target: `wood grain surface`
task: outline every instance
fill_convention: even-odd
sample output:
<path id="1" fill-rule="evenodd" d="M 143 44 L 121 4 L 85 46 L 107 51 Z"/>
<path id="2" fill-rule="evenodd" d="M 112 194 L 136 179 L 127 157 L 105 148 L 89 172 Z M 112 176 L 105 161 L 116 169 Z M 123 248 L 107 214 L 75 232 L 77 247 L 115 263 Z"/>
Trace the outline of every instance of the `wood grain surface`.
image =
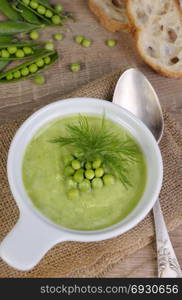
<path id="1" fill-rule="evenodd" d="M 63 32 L 65 36 L 63 41 L 55 43 L 60 55 L 59 61 L 49 70 L 45 71 L 47 83 L 42 87 L 35 85 L 32 80 L 22 81 L 18 83 L 0 85 L 0 124 L 6 120 L 14 118 L 24 112 L 28 112 L 40 105 L 55 101 L 62 95 L 109 72 L 113 71 L 124 66 L 128 66 L 139 67 L 146 75 L 156 90 L 163 108 L 167 111 L 171 112 L 177 121 L 181 123 L 182 109 L 182 80 L 171 79 L 165 78 L 155 73 L 148 67 L 143 62 L 136 53 L 134 42 L 131 36 L 125 33 L 117 33 L 113 34 L 108 32 L 100 26 L 96 19 L 88 9 L 86 0 L 73 0 L 71 1 L 64 0 L 60 1 L 65 5 L 66 10 L 73 12 L 78 22 L 74 23 L 70 22 Z M 107 277 L 153 277 L 157 276 L 157 269 L 155 243 L 146 247 L 124 260 L 119 262 L 109 271 L 104 275 Z M 181 234 L 182 230 L 182 226 L 170 234 L 179 261 L 182 267 L 182 239 Z M 92 46 L 87 49 L 80 46 L 72 41 L 77 34 L 81 34 L 93 40 Z M 74 74 L 69 71 L 69 64 L 75 62 L 80 62 L 82 66 L 81 72 Z M 55 29 L 48 29 L 40 34 L 43 40 L 51 39 Z M 115 39 L 119 42 L 116 47 L 112 49 L 106 46 L 105 41 L 109 38 Z"/>

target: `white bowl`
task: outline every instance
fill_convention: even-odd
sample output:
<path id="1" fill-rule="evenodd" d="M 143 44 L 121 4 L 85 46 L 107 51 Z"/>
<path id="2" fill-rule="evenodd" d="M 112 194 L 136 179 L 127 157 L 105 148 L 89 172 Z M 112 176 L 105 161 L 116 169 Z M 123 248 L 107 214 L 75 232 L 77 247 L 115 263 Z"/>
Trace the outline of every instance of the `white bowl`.
<path id="1" fill-rule="evenodd" d="M 8 157 L 8 179 L 11 190 L 20 211 L 20 216 L 17 223 L 13 229 L 2 242 L 0 246 L 0 257 L 11 266 L 19 270 L 30 270 L 35 266 L 49 249 L 59 242 L 68 241 L 74 241 L 87 242 L 105 240 L 119 235 L 127 231 L 137 225 L 149 212 L 152 208 L 159 194 L 162 185 L 163 169 L 162 160 L 159 148 L 152 134 L 142 122 L 129 112 L 114 104 L 104 100 L 88 98 L 77 98 L 63 100 L 50 104 L 44 107 L 36 112 L 24 122 L 17 132 L 11 144 Z M 130 214 L 120 222 L 114 225 L 101 230 L 91 231 L 81 231 L 66 229 L 53 223 L 45 217 L 34 207 L 25 190 L 22 179 L 22 160 L 27 145 L 39 128 L 52 120 L 66 116 L 80 113 L 95 114 L 103 114 L 104 111 L 106 116 L 125 127 L 135 138 L 141 146 L 145 156 L 148 172 L 147 181 L 144 193 L 138 204 Z"/>

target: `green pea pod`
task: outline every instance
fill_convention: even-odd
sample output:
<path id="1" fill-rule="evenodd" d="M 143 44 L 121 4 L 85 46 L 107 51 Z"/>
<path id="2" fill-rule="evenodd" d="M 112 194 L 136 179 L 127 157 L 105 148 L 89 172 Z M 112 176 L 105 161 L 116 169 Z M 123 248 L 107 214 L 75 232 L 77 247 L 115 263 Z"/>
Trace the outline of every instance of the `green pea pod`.
<path id="1" fill-rule="evenodd" d="M 18 20 L 22 20 L 21 16 L 14 10 L 7 0 L 0 0 L 0 11 L 11 20 L 18 21 Z"/>
<path id="2" fill-rule="evenodd" d="M 12 35 L 21 33 L 25 33 L 38 29 L 44 28 L 45 26 L 45 24 L 39 25 L 32 24 L 24 22 L 18 21 L 0 21 L 0 36 L 3 35 Z"/>
<path id="3" fill-rule="evenodd" d="M 63 24 L 62 23 L 55 25 L 57 24 L 53 24 L 52 20 L 44 15 L 39 13 L 37 10 L 38 9 L 33 9 L 30 5 L 26 5 L 25 3 L 20 0 L 18 0 L 16 1 L 24 6 L 36 15 L 45 22 L 45 24 L 49 25 L 50 26 L 63 26 Z M 46 2 L 42 3 L 44 2 L 40 0 L 36 0 L 40 5 L 45 7 L 46 9 L 50 10 L 53 14 L 54 15 L 58 15 L 58 14 L 50 5 L 45 3 Z M 66 19 L 64 18 L 66 17 L 61 14 L 59 14 L 59 15 L 61 19 Z"/>
<path id="4" fill-rule="evenodd" d="M 54 63 L 57 61 L 58 57 L 58 53 L 55 51 L 45 51 L 44 54 L 38 55 L 32 60 L 30 60 L 13 68 L 1 73 L 0 74 L 0 83 L 4 83 L 15 82 L 25 79 L 29 78 L 43 71 L 48 68 Z M 44 60 L 48 58 L 50 58 L 50 62 L 48 64 L 44 63 L 44 65 L 40 67 L 37 67 L 37 68 L 36 72 L 31 73 L 30 71 L 29 74 L 25 76 L 22 75 L 22 76 L 18 78 L 14 78 L 13 75 L 14 73 L 18 71 L 21 73 L 22 70 L 26 68 L 30 68 L 31 65 L 35 65 L 38 66 L 36 64 L 39 59 L 39 61 L 41 60 L 46 61 Z M 10 77 L 11 75 L 12 79 L 8 80 L 7 77 Z"/>
<path id="5" fill-rule="evenodd" d="M 9 61 L 0 61 L 0 71 L 4 69 L 9 63 Z"/>
<path id="6" fill-rule="evenodd" d="M 20 3 L 20 5 L 19 3 L 17 7 L 16 5 L 16 10 L 17 8 L 19 12 L 25 21 L 29 23 L 38 25 L 42 24 L 38 17 L 30 10 L 26 7 Z"/>
<path id="7" fill-rule="evenodd" d="M 8 43 L 15 40 L 17 39 L 13 36 L 9 36 L 3 35 L 1 36 L 0 37 L 0 43 Z"/>
<path id="8" fill-rule="evenodd" d="M 40 47 L 42 45 L 44 45 L 44 43 L 32 43 L 24 42 L 20 42 L 18 43 L 6 43 L 0 44 L 0 51 L 4 49 L 7 51 L 8 48 L 12 46 L 14 46 L 18 49 L 24 50 L 23 49 L 24 47 L 28 47 L 32 49 L 32 53 L 26 55 L 25 52 L 23 57 L 16 57 L 16 53 L 12 54 L 9 54 L 9 57 L 2 57 L 0 53 L 0 61 L 13 61 L 25 59 L 32 58 L 35 56 L 39 55 L 37 54 L 45 53 L 45 49 L 43 48 L 37 48 Z"/>

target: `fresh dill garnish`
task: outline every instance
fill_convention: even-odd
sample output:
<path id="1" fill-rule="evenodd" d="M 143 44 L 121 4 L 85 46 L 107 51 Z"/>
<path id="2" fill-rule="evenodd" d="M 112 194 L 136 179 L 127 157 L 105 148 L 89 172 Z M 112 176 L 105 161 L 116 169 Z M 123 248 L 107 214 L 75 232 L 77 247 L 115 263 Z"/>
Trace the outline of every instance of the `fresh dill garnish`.
<path id="1" fill-rule="evenodd" d="M 66 124 L 66 136 L 62 136 L 55 138 L 50 141 L 53 143 L 59 143 L 63 146 L 69 146 L 73 151 L 77 153 L 78 159 L 82 161 L 93 161 L 99 157 L 102 161 L 105 167 L 111 171 L 113 175 L 120 179 L 125 187 L 132 185 L 128 178 L 128 164 L 132 162 L 136 162 L 141 152 L 139 148 L 132 138 L 127 134 L 123 137 L 118 137 L 117 133 L 113 132 L 111 128 L 106 125 L 105 114 L 102 118 L 100 126 L 96 125 L 89 124 L 87 116 L 80 116 L 77 124 Z"/>

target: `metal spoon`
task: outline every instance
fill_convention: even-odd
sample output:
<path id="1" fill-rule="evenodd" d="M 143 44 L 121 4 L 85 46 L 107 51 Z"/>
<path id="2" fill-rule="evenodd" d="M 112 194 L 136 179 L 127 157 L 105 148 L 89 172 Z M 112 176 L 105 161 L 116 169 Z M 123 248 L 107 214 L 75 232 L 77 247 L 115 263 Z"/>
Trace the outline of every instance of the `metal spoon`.
<path id="1" fill-rule="evenodd" d="M 132 68 L 133 69 L 129 69 L 123 73 L 117 83 L 114 94 L 113 99 L 113 103 L 121 106 L 131 112 L 136 116 L 142 121 L 143 121 L 153 134 L 157 142 L 159 143 L 163 135 L 164 123 L 162 112 L 158 97 L 153 88 L 143 73 L 136 69 Z M 157 200 L 153 208 L 154 221 L 155 225 L 156 237 L 157 250 L 158 266 L 158 277 L 182 277 L 182 272 L 170 240 L 165 223 L 160 205 L 159 200 Z"/>

